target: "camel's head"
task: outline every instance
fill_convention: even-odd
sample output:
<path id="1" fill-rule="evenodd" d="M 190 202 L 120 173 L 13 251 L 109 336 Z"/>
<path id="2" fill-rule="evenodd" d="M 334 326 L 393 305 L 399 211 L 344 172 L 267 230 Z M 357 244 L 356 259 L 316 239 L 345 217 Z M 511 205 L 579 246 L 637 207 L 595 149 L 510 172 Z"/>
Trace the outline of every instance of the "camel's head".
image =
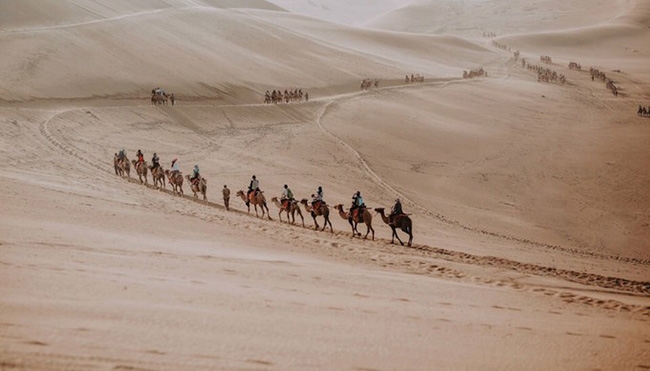
<path id="1" fill-rule="evenodd" d="M 333 207 L 336 209 L 340 211 L 344 210 L 343 209 L 343 204 L 339 204 L 341 203 L 337 204 Z"/>
<path id="2" fill-rule="evenodd" d="M 236 195 L 241 197 L 241 196 L 245 195 L 244 191 L 240 190 L 238 191 L 237 191 Z"/>
<path id="3" fill-rule="evenodd" d="M 379 213 L 382 214 L 384 213 L 385 208 L 375 208 L 374 210 Z"/>
<path id="4" fill-rule="evenodd" d="M 272 203 L 273 202 L 277 202 L 278 200 L 278 198 L 274 196 L 274 197 L 271 198 Z"/>
<path id="5" fill-rule="evenodd" d="M 307 205 L 308 200 L 304 198 L 300 200 L 300 203 L 306 205 Z"/>

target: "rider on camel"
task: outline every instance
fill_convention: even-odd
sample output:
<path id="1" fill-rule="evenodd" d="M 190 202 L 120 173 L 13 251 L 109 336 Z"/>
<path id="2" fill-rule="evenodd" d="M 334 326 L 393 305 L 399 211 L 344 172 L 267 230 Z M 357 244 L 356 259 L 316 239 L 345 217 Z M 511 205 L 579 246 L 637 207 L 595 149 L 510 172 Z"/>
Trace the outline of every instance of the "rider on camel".
<path id="1" fill-rule="evenodd" d="M 353 195 L 352 200 L 352 205 L 350 209 L 350 215 L 354 215 L 354 212 L 358 209 L 359 209 L 363 212 L 364 207 L 365 209 L 365 205 L 362 197 L 360 191 L 358 191 Z"/>
<path id="2" fill-rule="evenodd" d="M 195 164 L 193 171 L 192 178 L 191 176 L 190 180 L 192 184 L 196 184 L 201 178 L 199 170 L 198 164 Z"/>
<path id="3" fill-rule="evenodd" d="M 139 148 L 136 154 L 137 157 L 137 161 L 136 166 L 138 166 L 142 163 L 144 163 L 144 158 L 143 154 Z"/>
<path id="4" fill-rule="evenodd" d="M 391 214 L 389 216 L 389 225 L 391 225 L 394 223 L 395 217 L 401 214 L 403 214 L 403 211 L 400 199 L 399 198 L 395 200 L 395 204 L 391 210 Z"/>
<path id="5" fill-rule="evenodd" d="M 315 195 L 312 195 L 312 207 L 314 207 L 318 201 L 319 202 L 324 203 L 323 198 L 323 191 L 322 186 L 319 186 Z"/>
<path id="6" fill-rule="evenodd" d="M 255 175 L 253 175 L 249 185 L 248 191 L 248 195 L 249 197 L 252 192 L 255 192 L 259 191 L 259 181 L 257 180 Z"/>
<path id="7" fill-rule="evenodd" d="M 289 189 L 287 184 L 285 184 L 284 187 L 281 197 L 281 202 L 284 206 L 284 202 L 287 201 L 290 203 L 294 201 L 294 197 L 292 191 Z"/>
<path id="8" fill-rule="evenodd" d="M 118 156 L 118 160 L 121 162 L 123 162 L 126 157 L 126 150 L 123 148 L 119 151 Z"/>
<path id="9" fill-rule="evenodd" d="M 174 175 L 176 174 L 180 174 L 180 169 L 177 160 L 177 158 L 174 158 L 171 163 L 171 168 L 173 176 Z"/>
<path id="10" fill-rule="evenodd" d="M 159 159 L 159 158 L 156 153 L 154 153 L 151 161 L 152 163 L 151 169 L 152 171 L 158 167 L 160 166 Z"/>

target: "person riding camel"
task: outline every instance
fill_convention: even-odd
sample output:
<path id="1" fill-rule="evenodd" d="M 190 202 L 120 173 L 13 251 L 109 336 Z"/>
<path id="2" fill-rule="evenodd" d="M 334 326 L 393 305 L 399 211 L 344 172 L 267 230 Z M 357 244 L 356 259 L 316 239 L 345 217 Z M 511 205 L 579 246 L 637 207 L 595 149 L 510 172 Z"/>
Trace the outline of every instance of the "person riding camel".
<path id="1" fill-rule="evenodd" d="M 259 182 L 256 177 L 257 176 L 253 175 L 249 185 L 248 192 L 247 196 L 248 195 L 250 198 L 251 193 L 255 192 L 256 195 L 259 190 Z"/>
<path id="2" fill-rule="evenodd" d="M 199 169 L 198 164 L 195 164 L 193 171 L 192 178 L 191 176 L 190 180 L 193 185 L 197 183 L 201 178 Z"/>
<path id="3" fill-rule="evenodd" d="M 136 154 L 137 157 L 137 161 L 136 166 L 138 166 L 142 163 L 144 163 L 144 158 L 143 154 L 139 148 Z"/>
<path id="4" fill-rule="evenodd" d="M 154 153 L 151 161 L 152 163 L 151 169 L 152 171 L 160 166 L 159 159 L 159 158 L 156 153 Z"/>
<path id="5" fill-rule="evenodd" d="M 171 163 L 171 170 L 173 175 L 178 174 L 180 174 L 180 170 L 177 160 L 178 162 L 177 158 L 174 158 Z"/>
<path id="6" fill-rule="evenodd" d="M 287 184 L 285 184 L 284 187 L 280 200 L 283 206 L 285 205 L 285 202 L 290 203 L 294 201 L 294 197 L 292 191 L 289 189 Z"/>
<path id="7" fill-rule="evenodd" d="M 387 224 L 392 225 L 394 222 L 395 218 L 399 215 L 403 214 L 403 211 L 400 199 L 399 198 L 395 200 L 395 203 L 391 210 L 391 212 L 388 218 L 389 218 L 389 223 Z"/>
<path id="8" fill-rule="evenodd" d="M 362 197 L 360 191 L 358 191 L 353 195 L 352 200 L 352 205 L 350 209 L 350 215 L 353 216 L 360 210 L 363 212 L 363 210 L 365 207 L 365 205 Z"/>
<path id="9" fill-rule="evenodd" d="M 323 191 L 322 186 L 319 186 L 315 195 L 312 195 L 312 207 L 315 207 L 317 203 L 325 203 L 323 200 Z"/>
<path id="10" fill-rule="evenodd" d="M 119 162 L 123 162 L 126 158 L 126 151 L 123 147 L 119 152 L 118 154 L 118 158 Z"/>

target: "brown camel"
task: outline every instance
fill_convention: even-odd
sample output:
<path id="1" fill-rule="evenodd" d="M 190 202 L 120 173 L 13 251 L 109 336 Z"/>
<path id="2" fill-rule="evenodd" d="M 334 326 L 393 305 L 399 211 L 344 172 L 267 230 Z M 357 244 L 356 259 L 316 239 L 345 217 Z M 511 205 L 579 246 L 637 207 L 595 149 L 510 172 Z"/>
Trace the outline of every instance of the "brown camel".
<path id="1" fill-rule="evenodd" d="M 297 212 L 300 217 L 302 221 L 302 226 L 305 227 L 304 220 L 303 216 L 296 200 L 292 200 L 288 202 L 284 201 L 281 203 L 277 197 L 272 197 L 271 200 L 279 209 L 279 216 L 280 222 L 282 222 L 281 217 L 282 211 L 286 212 L 287 216 L 287 222 L 291 224 L 295 224 L 295 213 Z M 289 216 L 291 216 L 291 222 L 289 217 Z"/>
<path id="2" fill-rule="evenodd" d="M 154 182 L 154 187 L 155 185 L 158 189 L 162 188 L 159 185 L 159 184 L 164 188 L 166 189 L 165 174 L 163 169 L 162 166 L 156 166 L 158 167 L 152 169 L 151 165 L 149 168 L 151 170 L 152 178 Z"/>
<path id="3" fill-rule="evenodd" d="M 167 97 L 169 97 L 165 94 L 158 94 L 154 93 L 151 97 L 151 101 L 152 105 L 156 105 L 159 104 L 163 105 L 167 105 Z"/>
<path id="4" fill-rule="evenodd" d="M 392 245 L 394 242 L 394 238 L 397 238 L 401 245 L 403 246 L 404 244 L 399 237 L 396 231 L 397 227 L 403 231 L 409 235 L 407 246 L 411 247 L 413 237 L 412 232 L 412 221 L 408 215 L 404 214 L 396 215 L 392 224 L 389 223 L 389 219 L 384 212 L 385 208 L 375 208 L 374 210 L 380 214 L 383 221 L 391 227 L 393 233 L 391 243 Z"/>
<path id="5" fill-rule="evenodd" d="M 207 201 L 206 190 L 207 192 L 207 179 L 200 177 L 198 181 L 192 182 L 190 176 L 186 174 L 186 178 L 190 184 L 190 187 L 194 194 L 194 198 L 199 198 L 198 197 L 197 193 L 201 193 L 204 201 Z"/>
<path id="6" fill-rule="evenodd" d="M 140 182 L 143 183 L 142 177 L 144 177 L 144 184 L 148 184 L 147 173 L 148 173 L 148 169 L 146 163 L 146 162 L 139 163 L 135 160 L 131 161 L 138 175 Z"/>
<path id="7" fill-rule="evenodd" d="M 128 158 L 124 157 L 125 158 L 121 160 L 120 161 L 119 156 L 115 155 L 114 160 L 114 165 L 116 172 L 117 175 L 124 177 L 126 173 L 126 177 L 130 177 L 130 166 Z"/>
<path id="8" fill-rule="evenodd" d="M 172 187 L 174 195 L 178 194 L 182 196 L 183 194 L 182 183 L 183 185 L 183 178 L 180 172 L 165 170 L 165 174 L 167 175 L 168 181 L 168 182 Z"/>
<path id="9" fill-rule="evenodd" d="M 262 191 L 253 192 L 248 196 L 243 190 L 239 190 L 236 194 L 237 196 L 241 197 L 244 202 L 245 202 L 248 209 L 248 213 L 250 213 L 250 204 L 252 203 L 254 207 L 256 212 L 256 216 L 259 217 L 257 209 L 257 205 L 261 205 L 260 206 L 262 213 L 262 219 L 265 214 L 265 208 L 267 215 L 268 219 L 271 220 L 270 214 L 265 198 Z"/>
<path id="10" fill-rule="evenodd" d="M 335 208 L 339 211 L 339 215 L 344 219 L 348 220 L 352 228 L 353 236 L 355 235 L 361 236 L 361 233 L 357 229 L 357 224 L 361 223 L 365 223 L 367 227 L 367 232 L 363 239 L 365 239 L 372 230 L 372 239 L 374 242 L 374 234 L 375 232 L 372 226 L 372 215 L 365 206 L 362 210 L 360 209 L 358 210 L 363 212 L 359 212 L 354 216 L 349 213 L 344 211 L 342 203 L 335 206 Z"/>
<path id="11" fill-rule="evenodd" d="M 320 230 L 323 231 L 329 223 L 331 232 L 333 233 L 333 230 L 331 222 L 329 218 L 329 207 L 323 202 L 318 206 L 314 208 L 310 205 L 307 199 L 303 199 L 299 202 L 305 207 L 306 212 L 310 213 L 314 221 L 315 229 L 319 228 L 316 218 L 316 216 L 324 216 L 324 223 L 323 228 Z"/>

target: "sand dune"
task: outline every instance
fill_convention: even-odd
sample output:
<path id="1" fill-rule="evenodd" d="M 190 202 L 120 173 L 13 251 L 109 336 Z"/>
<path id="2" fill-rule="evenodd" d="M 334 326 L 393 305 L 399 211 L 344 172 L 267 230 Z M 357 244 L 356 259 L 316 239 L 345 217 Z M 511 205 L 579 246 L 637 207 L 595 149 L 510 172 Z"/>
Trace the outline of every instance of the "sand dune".
<path id="1" fill-rule="evenodd" d="M 648 146 L 650 119 L 635 114 L 639 104 L 649 105 L 646 1 L 618 2 L 393 1 L 348 3 L 328 1 L 71 1 L 8 1 L 0 4 L 0 162 L 1 212 L 0 368 L 15 369 L 470 369 L 649 369 L 650 254 Z M 268 200 L 288 184 L 297 198 L 308 198 L 322 185 L 328 205 L 350 205 L 352 193 L 360 189 L 368 206 L 388 208 L 400 197 L 413 222 L 414 246 L 391 245 L 391 229 L 373 212 L 374 240 L 355 237 L 349 222 L 331 210 L 332 232 L 315 230 L 313 217 L 303 209 L 304 224 L 289 225 L 274 204 L 269 205 L 271 219 L 256 217 L 234 193 L 245 189 L 255 173 Z M 195 200 L 185 181 L 183 198 L 140 182 L 132 170 L 129 179 L 114 175 L 113 155 L 124 147 L 131 159 L 140 148 L 148 161 L 156 151 L 165 169 L 177 157 L 184 175 L 197 163 L 208 182 L 207 201 Z M 554 58 L 546 67 L 566 76 L 567 84 L 536 82 L 537 75 L 513 59 L 514 49 L 533 64 L 544 54 Z M 310 102 L 262 105 L 265 89 L 309 90 Z M 148 93 L 156 85 L 178 95 L 177 106 L 151 106 Z M 607 73 L 621 92 L 615 97 L 587 72 L 591 65 Z M 489 73 L 486 78 L 462 79 L 462 71 L 482 67 Z M 358 90 L 362 78 L 382 79 L 378 89 Z M 224 208 L 220 189 L 227 184 L 232 192 L 230 211 Z M 405 74 L 424 74 L 424 83 L 404 84 Z M 581 62 L 583 71 L 568 70 L 568 61 Z M 506 44 L 511 50 L 494 47 L 491 40 Z"/>

